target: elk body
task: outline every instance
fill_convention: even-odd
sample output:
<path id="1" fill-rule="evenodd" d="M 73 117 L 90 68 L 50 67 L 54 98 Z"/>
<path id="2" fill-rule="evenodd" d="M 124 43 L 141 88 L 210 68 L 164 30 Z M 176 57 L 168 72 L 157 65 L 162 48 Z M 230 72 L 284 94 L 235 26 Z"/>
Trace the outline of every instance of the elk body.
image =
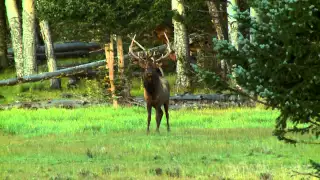
<path id="1" fill-rule="evenodd" d="M 147 120 L 147 133 L 149 133 L 150 129 L 151 116 L 152 108 L 155 108 L 156 114 L 157 132 L 159 132 L 159 128 L 161 123 L 162 118 L 164 114 L 162 108 L 163 107 L 165 112 L 167 123 L 167 130 L 170 131 L 169 118 L 169 107 L 170 87 L 168 82 L 165 78 L 162 71 L 161 66 L 161 62 L 164 58 L 168 57 L 171 52 L 170 46 L 168 40 L 167 47 L 167 55 L 163 56 L 156 60 L 146 52 L 145 53 L 146 57 L 142 57 L 133 53 L 132 50 L 132 46 L 134 42 L 138 44 L 143 50 L 145 50 L 140 44 L 136 42 L 133 37 L 131 44 L 129 48 L 129 53 L 136 61 L 137 59 L 139 64 L 144 70 L 143 76 L 144 94 L 144 98 L 146 102 L 147 106 L 147 111 L 148 115 Z"/>

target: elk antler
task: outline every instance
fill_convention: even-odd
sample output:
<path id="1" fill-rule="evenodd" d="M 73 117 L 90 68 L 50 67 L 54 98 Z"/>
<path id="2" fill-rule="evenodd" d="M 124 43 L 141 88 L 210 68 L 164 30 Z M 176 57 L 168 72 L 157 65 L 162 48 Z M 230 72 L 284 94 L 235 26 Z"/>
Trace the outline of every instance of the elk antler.
<path id="1" fill-rule="evenodd" d="M 165 32 L 164 33 L 165 37 L 167 41 L 167 53 L 164 57 L 163 55 L 163 53 L 161 57 L 156 60 L 154 60 L 154 62 L 158 62 L 166 58 L 170 55 L 171 51 L 172 51 L 170 47 L 170 43 L 168 38 Z"/>
<path id="2" fill-rule="evenodd" d="M 132 41 L 129 47 L 129 54 L 133 56 L 134 58 L 139 60 L 140 61 L 145 61 L 138 55 L 140 54 L 137 55 L 133 53 L 132 48 L 134 42 L 144 50 L 144 49 L 139 43 L 135 41 L 135 36 L 137 35 L 134 35 L 134 38 L 133 36 Z"/>
<path id="3" fill-rule="evenodd" d="M 138 43 L 135 39 L 136 34 L 135 33 L 134 38 L 132 38 L 128 35 L 129 38 L 133 40 L 132 41 L 138 45 L 143 51 L 147 51 L 146 50 L 140 43 Z"/>

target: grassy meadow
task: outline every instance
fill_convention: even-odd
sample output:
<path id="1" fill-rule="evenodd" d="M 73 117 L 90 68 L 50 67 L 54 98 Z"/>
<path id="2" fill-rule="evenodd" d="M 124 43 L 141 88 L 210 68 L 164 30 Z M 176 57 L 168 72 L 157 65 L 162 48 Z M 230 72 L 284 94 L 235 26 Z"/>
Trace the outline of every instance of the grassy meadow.
<path id="1" fill-rule="evenodd" d="M 296 146 L 289 145 L 279 141 L 272 134 L 279 111 L 266 110 L 262 107 L 252 108 L 206 109 L 190 109 L 170 110 L 171 133 L 166 132 L 166 119 L 162 120 L 160 135 L 155 132 L 156 125 L 153 112 L 150 135 L 146 135 L 146 109 L 141 107 L 121 107 L 117 109 L 107 106 L 96 106 L 88 108 L 70 109 L 43 109 L 33 110 L 13 109 L 5 111 L 0 111 L 0 179 L 135 179 L 265 179 L 309 179 L 305 176 L 292 176 L 294 171 L 309 172 L 309 158 L 320 162 L 320 153 L 315 145 L 300 144 Z M 22 84 L 14 86 L 0 87 L 0 105 L 17 101 L 38 101 L 52 99 L 63 99 L 62 94 L 72 94 L 75 99 L 83 98 L 104 99 L 101 83 L 95 80 L 82 79 L 77 88 L 67 89 L 68 78 L 62 78 L 62 90 L 49 90 L 49 80 L 39 82 Z M 134 96 L 141 96 L 143 92 L 140 78 L 133 78 L 131 93 Z M 91 62 L 91 59 L 68 59 L 57 62 L 61 66 L 77 63 Z M 0 74 L 0 80 L 15 77 L 15 72 L 9 69 Z M 167 73 L 167 78 L 172 88 L 171 94 L 180 93 L 174 88 L 175 76 Z M 214 91 L 205 87 L 200 87 L 193 93 L 210 93 Z M 47 71 L 45 65 L 39 67 L 39 73 Z"/>
<path id="2" fill-rule="evenodd" d="M 247 108 L 187 110 L 171 110 L 171 133 L 166 132 L 166 124 L 164 119 L 161 125 L 160 134 L 156 133 L 154 115 L 151 124 L 151 132 L 149 136 L 146 135 L 146 112 L 144 108 L 138 107 L 123 107 L 116 109 L 109 107 L 98 106 L 71 110 L 61 109 L 50 109 L 28 110 L 14 109 L 0 112 L 0 179 L 7 179 L 270 179 L 301 179 L 302 176 L 291 176 L 293 170 L 307 172 L 309 158 L 320 161 L 320 153 L 315 145 L 300 144 L 295 147 L 278 141 L 272 134 L 276 118 L 280 112 L 259 108 Z"/>

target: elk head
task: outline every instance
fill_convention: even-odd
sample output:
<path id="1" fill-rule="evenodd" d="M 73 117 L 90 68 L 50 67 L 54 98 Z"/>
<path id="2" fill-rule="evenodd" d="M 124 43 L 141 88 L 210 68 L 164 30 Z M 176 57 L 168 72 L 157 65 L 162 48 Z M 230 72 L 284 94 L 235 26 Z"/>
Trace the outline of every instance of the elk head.
<path id="1" fill-rule="evenodd" d="M 144 69 L 144 79 L 148 80 L 146 81 L 150 81 L 153 79 L 151 78 L 157 75 L 162 76 L 163 76 L 163 73 L 161 68 L 162 64 L 162 60 L 167 58 L 170 54 L 171 53 L 170 42 L 165 32 L 164 35 L 166 37 L 167 41 L 167 52 L 164 56 L 163 54 L 157 59 L 155 59 L 155 51 L 153 54 L 142 46 L 135 40 L 135 35 L 132 39 L 131 46 L 130 44 L 129 51 L 129 55 L 131 55 L 133 57 L 134 61 L 134 63 L 138 63 L 140 67 Z M 132 49 L 134 43 L 138 45 L 143 51 L 141 55 L 141 53 L 135 54 Z"/>

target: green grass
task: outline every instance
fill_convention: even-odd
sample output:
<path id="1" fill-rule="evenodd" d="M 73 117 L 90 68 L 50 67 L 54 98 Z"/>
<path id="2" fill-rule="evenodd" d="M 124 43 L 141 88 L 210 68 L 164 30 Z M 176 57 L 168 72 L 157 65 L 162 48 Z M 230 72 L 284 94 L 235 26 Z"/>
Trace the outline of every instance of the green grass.
<path id="1" fill-rule="evenodd" d="M 83 108 L 71 110 L 54 108 L 49 110 L 44 109 L 34 110 L 13 109 L 8 111 L 1 112 L 0 117 L 0 128 L 4 132 L 11 134 L 15 134 L 36 136 L 49 134 L 95 132 L 107 133 L 111 131 L 128 131 L 135 130 L 138 128 L 145 128 L 146 118 L 146 110 L 140 107 L 124 108 L 114 109 L 110 107 L 94 107 L 90 108 Z M 278 112 L 274 111 L 268 111 L 257 108 L 253 109 L 212 110 L 210 109 L 202 110 L 186 110 L 172 111 L 170 115 L 172 120 L 171 123 L 174 128 L 213 128 L 217 129 L 226 128 L 271 128 L 274 124 L 270 121 L 275 119 L 278 115 Z M 250 114 L 250 116 L 244 116 L 244 114 Z M 165 122 L 163 122 L 163 127 L 165 126 Z"/>
<path id="2" fill-rule="evenodd" d="M 168 179 L 172 178 L 181 179 L 259 179 L 264 176 L 271 176 L 275 179 L 298 179 L 302 177 L 291 177 L 292 170 L 307 171 L 308 160 L 313 159 L 320 162 L 320 155 L 315 145 L 300 144 L 296 147 L 280 142 L 272 135 L 275 119 L 280 112 L 256 108 L 234 109 L 174 110 L 170 111 L 171 119 L 171 132 L 167 134 L 164 119 L 161 126 L 160 134 L 155 133 L 155 121 L 153 115 L 151 125 L 151 134 L 146 136 L 146 109 L 136 107 L 130 108 L 126 107 L 115 109 L 111 107 L 92 107 L 72 110 L 59 109 L 39 110 L 21 110 L 15 109 L 0 112 L 0 179 L 19 179 L 149 179 Z"/>

